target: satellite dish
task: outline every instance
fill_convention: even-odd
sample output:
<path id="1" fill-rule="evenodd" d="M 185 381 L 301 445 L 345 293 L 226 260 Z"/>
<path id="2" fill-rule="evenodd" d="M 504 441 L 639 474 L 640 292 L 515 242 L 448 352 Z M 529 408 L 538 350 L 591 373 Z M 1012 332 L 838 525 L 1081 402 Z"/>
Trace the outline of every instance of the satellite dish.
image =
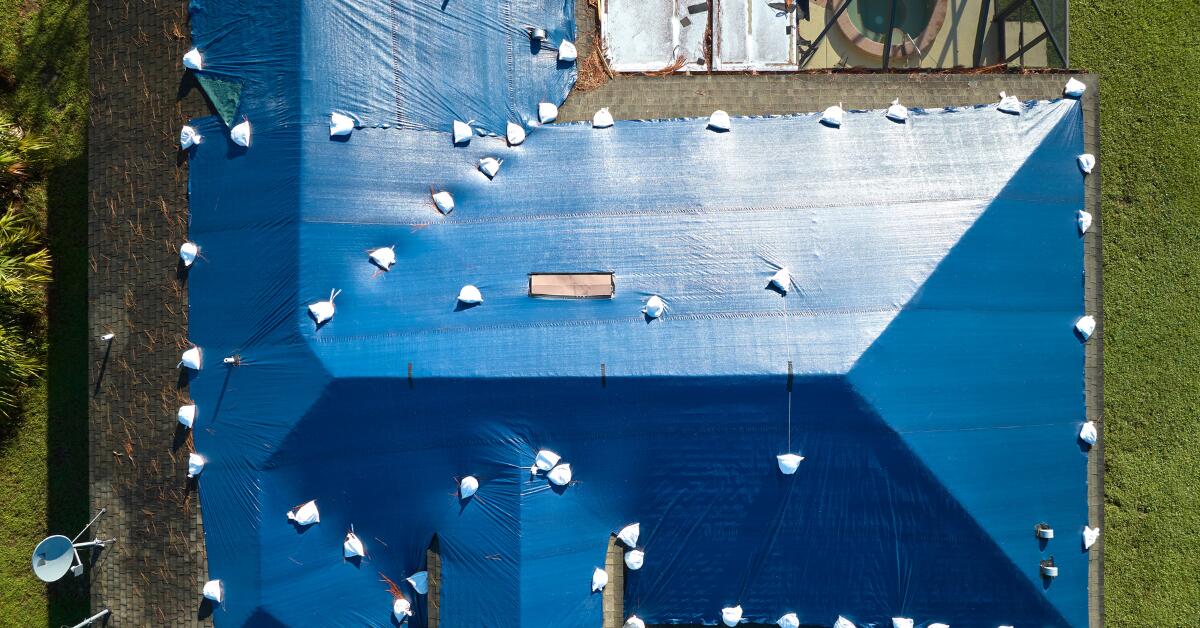
<path id="1" fill-rule="evenodd" d="M 78 549 L 98 548 L 103 549 L 108 544 L 115 542 L 115 539 L 103 540 L 96 538 L 90 541 L 76 542 L 107 509 L 102 508 L 74 539 L 61 535 L 53 535 L 44 539 L 36 546 L 32 558 L 32 568 L 38 578 L 46 582 L 54 582 L 64 577 L 68 571 L 78 577 L 84 573 L 84 565 L 78 553 Z"/>
<path id="2" fill-rule="evenodd" d="M 61 535 L 54 535 L 46 538 L 37 545 L 32 556 L 32 569 L 39 579 L 46 582 L 53 582 L 63 578 L 71 568 L 75 559 L 75 551 L 71 539 Z"/>

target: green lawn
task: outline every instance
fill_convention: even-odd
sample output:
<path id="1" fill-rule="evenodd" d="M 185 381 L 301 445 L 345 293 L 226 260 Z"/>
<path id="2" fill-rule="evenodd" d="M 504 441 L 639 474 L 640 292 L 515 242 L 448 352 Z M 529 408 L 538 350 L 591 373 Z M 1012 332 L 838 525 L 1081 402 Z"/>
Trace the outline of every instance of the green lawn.
<path id="1" fill-rule="evenodd" d="M 1200 170 L 1200 14 L 1192 2 L 1153 2 L 1149 0 L 1071 0 L 1071 64 L 1101 73 L 1101 112 L 1105 315 L 1105 432 L 1106 477 L 1105 566 L 1106 626 L 1189 625 L 1200 619 L 1200 382 L 1200 353 L 1194 350 L 1200 340 Z M 85 454 L 87 398 L 86 251 L 78 245 L 86 238 L 86 2 L 79 0 L 0 0 L 0 65 L 17 79 L 16 89 L 0 90 L 0 109 L 55 143 L 44 179 L 31 191 L 29 202 L 44 206 L 55 263 L 55 284 L 50 296 L 48 378 L 25 396 L 25 417 L 15 428 L 0 433 L 0 626 L 71 625 L 84 615 L 86 600 L 75 584 L 57 585 L 51 603 L 29 571 L 30 548 L 47 529 L 74 530 L 88 518 Z"/>
<path id="2" fill-rule="evenodd" d="M 1105 323 L 1105 454 L 1106 458 L 1105 559 L 1106 625 L 1120 627 L 1179 626 L 1200 624 L 1200 382 L 1200 223 L 1200 119 L 1196 107 L 1200 94 L 1200 13 L 1195 2 L 1156 2 L 1148 0 L 1073 0 L 1071 4 L 1071 63 L 1101 74 L 1101 156 Z"/>
<path id="3" fill-rule="evenodd" d="M 83 580 L 56 584 L 48 600 L 46 588 L 31 575 L 30 558 L 33 546 L 49 529 L 72 534 L 88 520 L 86 454 L 87 405 L 86 300 L 87 256 L 87 213 L 86 119 L 87 111 L 87 3 L 83 0 L 0 0 L 0 109 L 25 128 L 51 141 L 48 160 L 34 185 L 28 189 L 25 203 L 45 219 L 54 266 L 48 311 L 47 377 L 23 396 L 21 420 L 0 433 L 0 626 L 46 626 L 75 625 L 88 611 Z"/>

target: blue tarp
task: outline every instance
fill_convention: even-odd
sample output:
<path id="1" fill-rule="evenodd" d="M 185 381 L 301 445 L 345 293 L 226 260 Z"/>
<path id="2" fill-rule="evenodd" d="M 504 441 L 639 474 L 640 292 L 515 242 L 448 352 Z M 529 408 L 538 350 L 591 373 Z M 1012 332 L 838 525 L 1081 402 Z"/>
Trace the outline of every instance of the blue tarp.
<path id="1" fill-rule="evenodd" d="M 190 155 L 191 236 L 203 255 L 188 276 L 191 340 L 203 349 L 205 365 L 190 382 L 196 404 L 195 446 L 209 461 L 199 482 L 210 576 L 224 581 L 227 599 L 214 613 L 218 625 L 393 625 L 387 584 L 425 568 L 426 549 L 436 534 L 441 552 L 441 626 L 600 626 L 603 599 L 588 586 L 615 530 L 640 521 L 646 566 L 626 575 L 625 610 L 652 623 L 717 623 L 721 607 L 742 604 L 749 622 L 769 623 L 792 611 L 805 623 L 829 626 L 839 613 L 865 625 L 901 615 L 959 626 L 1086 626 L 1088 564 L 1078 534 L 1087 521 L 1086 458 L 1075 437 L 1084 418 L 1083 347 L 1071 328 L 1083 311 L 1082 254 L 1074 213 L 1082 207 L 1082 112 L 1076 101 L 1028 102 L 1018 117 L 987 107 L 915 111 L 906 125 L 889 121 L 878 111 L 849 113 L 841 130 L 822 126 L 814 115 L 734 119 L 731 133 L 708 131 L 703 120 L 622 121 L 602 131 L 581 123 L 535 126 L 519 148 L 487 136 L 455 148 L 448 133 L 453 117 L 501 134 L 506 121 L 531 121 L 538 101 L 561 102 L 575 75 L 548 50 L 532 51 L 524 25 L 541 25 L 556 41 L 573 33 L 572 2 L 412 0 L 305 3 L 294 11 L 263 1 L 192 0 L 194 38 L 209 71 L 244 83 L 240 112 L 255 128 L 250 149 L 235 146 L 218 117 L 192 121 L 205 139 Z M 530 299 L 528 272 L 614 272 L 616 297 L 596 300 Z M 528 470 L 542 447 L 571 463 L 576 483 L 558 490 Z M 322 522 L 302 530 L 285 520 L 287 510 L 312 498 Z M 328 115 L 336 109 L 363 123 L 350 138 L 329 139 Z M 340 288 L 334 319 L 318 329 L 306 308 Z M 342 560 L 341 542 L 352 524 L 369 555 L 358 565 Z M 395 245 L 397 264 L 385 274 L 367 262 L 368 250 Z M 781 476 L 774 455 L 790 450 L 806 456 L 795 476 Z M 766 286 L 781 266 L 790 268 L 796 284 L 784 297 Z M 458 206 L 444 217 L 430 201 L 430 188 L 450 190 Z M 485 303 L 464 309 L 454 298 L 465 283 L 480 287 Z M 663 318 L 650 321 L 640 311 L 650 294 L 669 304 Z M 468 474 L 480 479 L 478 495 L 460 502 L 456 482 Z M 474 168 L 485 155 L 504 160 L 494 181 Z M 1058 529 L 1058 538 L 1040 546 L 1032 531 L 1042 521 Z M 427 601 L 408 589 L 418 627 L 426 623 Z M 1042 581 L 1038 562 L 1052 555 L 1062 575 Z"/>

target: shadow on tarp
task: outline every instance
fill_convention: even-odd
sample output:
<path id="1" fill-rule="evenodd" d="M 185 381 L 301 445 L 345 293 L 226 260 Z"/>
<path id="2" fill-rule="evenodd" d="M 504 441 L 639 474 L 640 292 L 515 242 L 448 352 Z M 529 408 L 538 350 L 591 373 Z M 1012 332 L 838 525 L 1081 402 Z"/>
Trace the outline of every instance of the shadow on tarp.
<path id="1" fill-rule="evenodd" d="M 403 379 L 336 379 L 276 450 L 262 479 L 264 512 L 284 512 L 299 499 L 317 498 L 323 522 L 301 534 L 267 517 L 259 531 L 263 547 L 287 547 L 287 556 L 264 556 L 264 581 L 283 581 L 297 568 L 321 574 L 322 594 L 367 608 L 379 598 L 376 573 L 401 574 L 422 568 L 427 541 L 436 531 L 442 550 L 441 613 L 459 618 L 601 616 L 598 596 L 576 600 L 568 573 L 588 574 L 602 562 L 610 533 L 628 521 L 641 521 L 648 561 L 641 571 L 628 574 L 625 611 L 651 621 L 704 621 L 732 603 L 741 603 L 754 621 L 775 621 L 759 615 L 786 599 L 802 617 L 834 617 L 851 609 L 863 620 L 880 621 L 898 612 L 962 623 L 973 617 L 1008 617 L 1012 610 L 1053 623 L 1057 614 L 952 495 L 841 376 L 796 376 L 793 382 L 792 450 L 807 456 L 796 476 L 779 475 L 774 456 L 787 450 L 787 376 L 774 377 L 609 379 L 605 388 L 591 378 L 532 380 L 418 380 L 411 390 Z M 559 494 L 528 471 L 537 448 L 557 451 L 573 466 L 575 483 Z M 335 553 L 350 522 L 369 545 L 373 569 L 348 571 Z M 468 473 L 480 478 L 480 491 L 463 509 L 453 492 L 453 479 Z M 350 435 L 355 443 L 350 450 L 329 447 Z M 395 526 L 397 505 L 405 525 Z"/>
<path id="2" fill-rule="evenodd" d="M 1082 149 L 1082 111 L 1077 106 L 1031 155 L 849 373 L 850 381 L 965 509 L 999 543 L 1006 562 L 1016 565 L 1026 588 L 1037 593 L 1039 613 L 1023 620 L 1007 619 L 1002 623 L 1056 622 L 1052 625 L 1085 625 L 1087 614 L 1087 557 L 1074 550 L 1082 542 L 1075 533 L 1087 520 L 1087 503 L 1080 492 L 1086 484 L 1086 453 L 1079 447 L 1078 430 L 1085 418 L 1083 381 L 1084 348 L 1072 329 L 1083 308 L 1083 243 L 1076 226 L 1076 211 L 1084 205 L 1082 179 L 1073 159 Z M 1039 577 L 1038 562 L 1054 552 L 1062 574 L 1052 581 Z M 1062 537 L 1040 545 L 1033 535 L 1034 525 L 1044 521 L 1059 529 Z M 935 381 L 936 398 L 927 394 Z"/>

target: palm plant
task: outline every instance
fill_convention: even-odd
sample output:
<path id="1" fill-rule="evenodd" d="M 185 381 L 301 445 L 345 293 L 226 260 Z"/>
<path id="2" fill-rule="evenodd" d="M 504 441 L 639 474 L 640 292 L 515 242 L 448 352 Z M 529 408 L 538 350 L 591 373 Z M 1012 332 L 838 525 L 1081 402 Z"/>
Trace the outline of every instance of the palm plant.
<path id="1" fill-rule="evenodd" d="M 7 120 L 0 119 L 0 194 L 10 198 L 19 195 L 23 184 L 31 176 L 34 166 L 40 161 L 41 155 L 48 146 L 46 142 L 35 136 L 28 134 L 19 126 Z"/>
<path id="2" fill-rule="evenodd" d="M 39 376 L 44 366 L 42 333 L 38 330 L 45 304 L 45 286 L 50 280 L 50 256 L 43 243 L 41 227 L 18 203 L 10 203 L 0 219 L 0 418 L 12 418 L 21 387 L 32 378 Z M 22 185 L 30 175 L 45 144 L 41 141 L 28 135 L 16 125 L 0 119 L 0 196 L 12 200 L 19 197 Z"/>
<path id="3" fill-rule="evenodd" d="M 40 242 L 40 232 L 36 224 L 17 209 L 11 207 L 0 219 L 0 417 L 9 418 L 15 406 L 20 387 L 31 378 L 40 375 L 43 365 L 41 342 L 38 334 L 31 333 L 31 320 L 38 317 L 44 302 L 44 286 L 50 279 L 50 255 Z"/>

